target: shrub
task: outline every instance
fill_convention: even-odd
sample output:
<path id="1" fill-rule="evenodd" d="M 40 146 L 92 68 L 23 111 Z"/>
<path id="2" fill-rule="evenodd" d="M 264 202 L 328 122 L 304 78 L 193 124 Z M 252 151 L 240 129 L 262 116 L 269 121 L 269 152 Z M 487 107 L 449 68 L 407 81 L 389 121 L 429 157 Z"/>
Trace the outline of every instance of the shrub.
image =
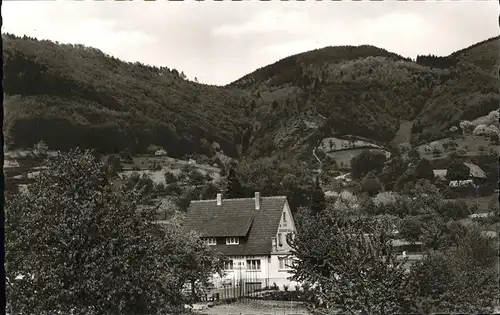
<path id="1" fill-rule="evenodd" d="M 438 213 L 446 218 L 452 219 L 457 220 L 455 219 L 466 218 L 470 214 L 470 210 L 466 202 L 462 200 L 456 201 L 457 200 L 454 200 L 450 201 L 444 201 L 439 205 L 438 209 Z"/>
<path id="2" fill-rule="evenodd" d="M 367 193 L 371 196 L 375 195 L 376 194 L 381 191 L 382 187 L 382 186 L 379 179 L 378 178 L 374 173 L 370 172 L 363 178 L 363 179 L 361 183 L 361 191 Z"/>

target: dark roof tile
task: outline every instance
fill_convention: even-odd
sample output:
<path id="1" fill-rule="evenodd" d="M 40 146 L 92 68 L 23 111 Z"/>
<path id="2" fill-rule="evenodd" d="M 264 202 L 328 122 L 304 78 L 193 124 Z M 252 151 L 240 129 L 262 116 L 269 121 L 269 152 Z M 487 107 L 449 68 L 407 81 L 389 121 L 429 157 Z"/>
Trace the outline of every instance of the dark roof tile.
<path id="1" fill-rule="evenodd" d="M 246 242 L 238 245 L 216 245 L 214 247 L 226 255 L 266 255 L 271 253 L 272 249 L 272 238 L 276 237 L 282 213 L 286 200 L 284 196 L 277 197 L 261 197 L 260 210 L 255 210 L 255 198 L 222 199 L 222 205 L 217 206 L 216 200 L 211 200 L 193 201 L 189 206 L 184 226 L 186 229 L 195 230 L 205 237 L 247 237 Z"/>

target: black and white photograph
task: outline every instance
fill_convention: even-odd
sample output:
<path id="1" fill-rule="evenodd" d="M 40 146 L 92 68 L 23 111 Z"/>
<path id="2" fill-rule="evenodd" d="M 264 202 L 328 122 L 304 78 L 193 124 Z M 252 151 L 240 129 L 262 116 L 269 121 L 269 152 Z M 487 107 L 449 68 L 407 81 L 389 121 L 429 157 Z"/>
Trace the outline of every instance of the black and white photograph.
<path id="1" fill-rule="evenodd" d="M 5 315 L 299 315 L 500 314 L 499 164 L 500 142 L 499 102 L 500 2 L 487 0 L 369 1 L 191 1 L 10 1 L 2 2 L 3 92 L 3 163 L 4 199 L 2 211 L 4 237 Z"/>

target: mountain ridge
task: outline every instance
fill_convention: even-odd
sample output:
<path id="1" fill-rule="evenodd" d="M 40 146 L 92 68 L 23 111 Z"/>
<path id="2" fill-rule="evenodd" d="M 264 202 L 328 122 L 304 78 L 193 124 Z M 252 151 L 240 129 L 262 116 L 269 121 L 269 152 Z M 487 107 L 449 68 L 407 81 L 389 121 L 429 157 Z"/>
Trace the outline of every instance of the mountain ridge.
<path id="1" fill-rule="evenodd" d="M 52 148 L 66 150 L 73 146 L 92 147 L 107 153 L 129 150 L 137 153 L 144 152 L 150 144 L 162 146 L 174 157 L 196 154 L 211 156 L 220 148 L 226 155 L 236 158 L 270 156 L 287 152 L 298 158 L 310 158 L 310 150 L 323 138 L 335 135 L 348 135 L 368 138 L 389 148 L 401 121 L 416 120 L 412 130 L 412 142 L 419 143 L 442 137 L 445 131 L 465 117 L 478 117 L 486 114 L 498 99 L 494 76 L 490 70 L 497 62 L 492 51 L 498 43 L 498 36 L 475 44 L 444 57 L 422 56 L 415 61 L 371 45 L 326 47 L 294 55 L 260 68 L 225 86 L 214 86 L 188 81 L 178 70 L 121 61 L 98 50 L 81 45 L 57 44 L 50 41 L 4 34 L 6 137 L 8 148 L 29 148 L 42 139 Z M 457 105 L 458 112 L 448 100 L 452 94 Z M 454 58 L 457 62 L 453 64 L 443 58 Z M 477 82 L 470 82 L 469 77 L 475 78 Z"/>

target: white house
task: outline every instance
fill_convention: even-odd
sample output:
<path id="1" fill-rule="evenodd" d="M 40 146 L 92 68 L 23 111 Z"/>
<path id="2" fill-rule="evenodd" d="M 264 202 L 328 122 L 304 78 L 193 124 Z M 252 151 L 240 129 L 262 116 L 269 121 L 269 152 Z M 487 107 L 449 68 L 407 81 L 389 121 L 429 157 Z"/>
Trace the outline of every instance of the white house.
<path id="1" fill-rule="evenodd" d="M 155 156 L 166 156 L 167 154 L 167 153 L 164 149 L 160 149 L 160 150 L 155 151 Z"/>
<path id="2" fill-rule="evenodd" d="M 197 231 L 208 245 L 212 246 L 226 256 L 227 262 L 225 267 L 226 275 L 221 279 L 218 275 L 214 275 L 214 284 L 216 288 L 229 284 L 240 286 L 249 286 L 261 289 L 275 285 L 282 289 L 285 284 L 290 290 L 294 290 L 296 283 L 287 279 L 292 275 L 289 270 L 293 260 L 290 254 L 290 247 L 285 239 L 287 234 L 295 231 L 295 226 L 287 198 L 282 196 L 270 197 L 261 197 L 257 191 L 254 198 L 223 199 L 221 194 L 217 194 L 217 199 L 211 200 L 192 201 L 188 209 L 184 226 L 188 229 Z"/>

